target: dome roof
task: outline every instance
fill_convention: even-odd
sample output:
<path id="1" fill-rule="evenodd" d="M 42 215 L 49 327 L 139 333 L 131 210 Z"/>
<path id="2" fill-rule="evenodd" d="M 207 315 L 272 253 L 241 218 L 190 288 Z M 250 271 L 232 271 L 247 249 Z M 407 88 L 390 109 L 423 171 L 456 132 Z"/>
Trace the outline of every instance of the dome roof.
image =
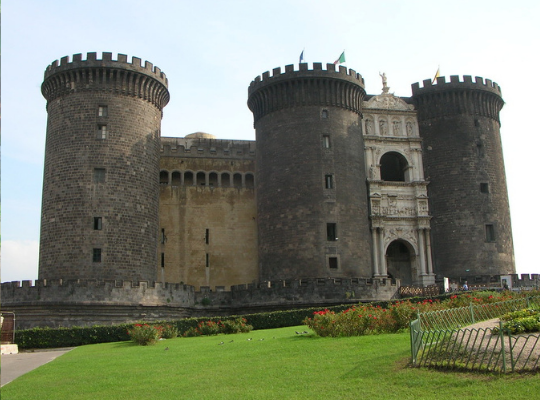
<path id="1" fill-rule="evenodd" d="M 202 132 L 194 132 L 196 133 L 189 134 L 185 136 L 185 138 L 192 139 L 202 138 L 207 139 L 215 139 L 216 137 L 217 136 L 208 133 Z"/>

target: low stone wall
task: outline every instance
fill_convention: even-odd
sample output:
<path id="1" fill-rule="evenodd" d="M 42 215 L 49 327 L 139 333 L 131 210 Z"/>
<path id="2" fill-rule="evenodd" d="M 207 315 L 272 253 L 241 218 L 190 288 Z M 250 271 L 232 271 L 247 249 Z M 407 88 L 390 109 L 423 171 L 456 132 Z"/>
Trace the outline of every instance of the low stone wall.
<path id="1" fill-rule="evenodd" d="M 108 325 L 141 321 L 174 320 L 188 317 L 225 316 L 297 308 L 324 306 L 382 300 L 388 300 L 395 297 L 399 284 L 388 279 L 349 278 L 337 279 L 320 278 L 289 281 L 264 282 L 257 285 L 237 285 L 226 291 L 219 287 L 213 291 L 203 286 L 199 292 L 195 292 L 192 286 L 176 284 L 168 284 L 140 282 L 136 284 L 119 281 L 36 281 L 34 286 L 31 281 L 3 283 L 1 288 L 2 300 L 2 311 L 13 311 L 17 317 L 17 329 L 24 329 L 39 326 L 58 327 L 102 325 Z"/>

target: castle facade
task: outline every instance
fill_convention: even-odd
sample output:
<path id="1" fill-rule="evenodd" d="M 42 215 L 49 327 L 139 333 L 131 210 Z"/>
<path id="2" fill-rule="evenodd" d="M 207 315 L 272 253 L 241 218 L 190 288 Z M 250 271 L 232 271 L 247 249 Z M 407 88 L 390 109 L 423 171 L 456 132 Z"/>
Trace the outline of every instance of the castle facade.
<path id="1" fill-rule="evenodd" d="M 256 141 L 224 140 L 202 132 L 171 138 L 161 131 L 162 112 L 169 100 L 167 76 L 151 63 L 119 55 L 88 53 L 85 60 L 80 53 L 47 66 L 42 87 L 48 113 L 41 232 L 39 282 L 114 281 L 116 290 L 128 282 L 146 281 L 154 285 L 189 285 L 197 290 L 228 291 L 239 285 L 274 287 L 269 282 L 281 282 L 280 287 L 302 287 L 302 280 L 321 279 L 358 284 L 429 286 L 444 277 L 515 275 L 512 236 L 501 143 L 499 113 L 503 105 L 500 87 L 489 79 L 453 76 L 412 85 L 412 97 L 398 97 L 390 92 L 384 73 L 381 94 L 366 94 L 363 77 L 354 70 L 332 64 L 313 63 L 312 70 L 305 64 L 276 68 L 255 78 L 249 86 L 247 104 L 254 117 Z M 394 289 L 366 294 L 370 298 L 391 298 Z"/>

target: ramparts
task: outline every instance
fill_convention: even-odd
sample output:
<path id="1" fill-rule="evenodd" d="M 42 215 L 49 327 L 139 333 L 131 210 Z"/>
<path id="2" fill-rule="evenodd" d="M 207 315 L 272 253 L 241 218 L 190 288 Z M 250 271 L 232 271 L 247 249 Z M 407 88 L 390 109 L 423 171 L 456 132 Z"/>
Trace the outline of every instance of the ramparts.
<path id="1" fill-rule="evenodd" d="M 154 67 L 152 63 L 146 61 L 143 68 L 140 57 L 132 57 L 132 62 L 127 62 L 127 55 L 118 54 L 117 60 L 113 60 L 112 53 L 106 52 L 102 53 L 102 59 L 97 59 L 96 52 L 89 52 L 85 61 L 82 57 L 82 53 L 73 55 L 71 63 L 67 56 L 55 61 L 46 68 L 44 75 L 44 81 L 42 85 L 42 94 L 49 101 L 74 91 L 105 90 L 111 91 L 116 94 L 121 94 L 143 98 L 156 105 L 159 109 L 163 109 L 170 99 L 166 75 L 158 67 Z"/>
<path id="2" fill-rule="evenodd" d="M 268 71 L 256 77 L 251 83 L 248 89 L 248 106 L 253 113 L 255 123 L 266 114 L 285 108 L 291 107 L 317 105 L 342 107 L 360 114 L 361 110 L 363 97 L 365 96 L 364 81 L 361 75 L 357 71 L 340 66 L 337 72 L 334 64 L 327 64 L 327 69 L 323 70 L 322 63 L 313 63 L 313 69 L 309 71 L 307 63 L 300 63 L 298 72 L 294 70 L 294 65 L 285 65 L 285 72 L 281 73 L 281 67 L 272 69 L 272 76 Z"/>
<path id="3" fill-rule="evenodd" d="M 256 141 L 238 140 L 228 140 L 201 138 L 189 138 L 161 137 L 161 156 L 189 158 L 209 157 L 237 159 L 243 159 L 255 160 Z"/>
<path id="4" fill-rule="evenodd" d="M 432 80 L 424 80 L 422 89 L 418 83 L 412 84 L 412 99 L 418 111 L 418 119 L 420 123 L 425 120 L 439 118 L 454 115 L 466 115 L 483 116 L 499 122 L 499 113 L 503 106 L 504 102 L 501 96 L 501 89 L 497 84 L 488 79 L 485 80 L 480 77 L 476 77 L 474 83 L 471 76 L 465 75 L 462 82 L 458 76 L 450 76 L 450 82 L 446 82 L 446 77 L 437 77 L 437 84 L 432 84 Z"/>
<path id="5" fill-rule="evenodd" d="M 435 92 L 449 90 L 482 90 L 491 92 L 501 96 L 501 89 L 498 84 L 489 79 L 485 79 L 481 77 L 475 77 L 474 82 L 471 75 L 464 75 L 462 82 L 457 74 L 450 77 L 450 82 L 446 82 L 446 76 L 438 77 L 435 84 L 429 79 L 423 80 L 423 86 L 422 88 L 418 82 L 411 85 L 413 95 L 424 94 L 428 92 Z"/>
<path id="6" fill-rule="evenodd" d="M 226 291 L 224 287 L 201 287 L 200 292 L 195 292 L 194 287 L 181 284 L 116 281 L 78 280 L 37 280 L 33 286 L 31 281 L 1 283 L 2 311 L 15 311 L 18 329 L 29 328 L 36 326 L 62 326 L 129 323 L 144 320 L 150 321 L 198 316 L 244 314 L 260 311 L 321 306 L 379 300 L 388 300 L 395 296 L 399 283 L 386 279 L 350 278 L 320 278 L 285 281 L 264 282 L 257 285 L 253 284 L 232 286 L 230 291 Z"/>

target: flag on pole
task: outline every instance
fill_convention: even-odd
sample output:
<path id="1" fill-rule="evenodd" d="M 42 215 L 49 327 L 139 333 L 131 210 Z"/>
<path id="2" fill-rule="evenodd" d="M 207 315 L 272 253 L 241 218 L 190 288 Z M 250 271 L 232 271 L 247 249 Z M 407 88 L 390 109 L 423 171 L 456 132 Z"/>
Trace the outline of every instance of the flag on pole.
<path id="1" fill-rule="evenodd" d="M 339 65 L 340 64 L 345 63 L 346 59 L 345 58 L 345 52 L 343 51 L 339 58 L 334 62 L 335 65 Z"/>
<path id="2" fill-rule="evenodd" d="M 437 79 L 440 75 L 440 66 L 439 66 L 434 77 L 432 81 L 432 84 L 436 83 Z"/>
<path id="3" fill-rule="evenodd" d="M 302 63 L 304 59 L 304 50 L 303 50 L 300 55 L 299 59 L 299 63 Z"/>

